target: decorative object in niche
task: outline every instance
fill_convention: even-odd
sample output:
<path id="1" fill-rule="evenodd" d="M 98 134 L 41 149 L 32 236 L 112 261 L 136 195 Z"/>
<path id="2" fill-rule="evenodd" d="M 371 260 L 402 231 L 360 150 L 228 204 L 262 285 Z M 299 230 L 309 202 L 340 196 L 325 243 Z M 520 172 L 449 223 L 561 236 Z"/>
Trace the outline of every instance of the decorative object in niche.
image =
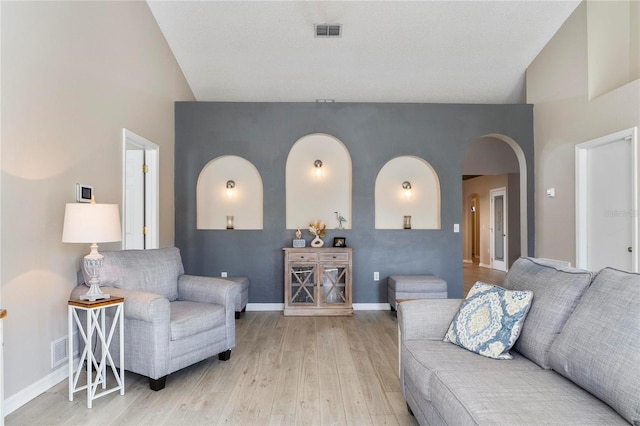
<path id="1" fill-rule="evenodd" d="M 405 215 L 403 218 L 403 229 L 411 229 L 411 215 Z"/>
<path id="2" fill-rule="evenodd" d="M 226 229 L 229 230 L 233 230 L 234 228 L 234 217 L 233 215 L 230 215 L 226 216 Z"/>
<path id="3" fill-rule="evenodd" d="M 334 238 L 333 247 L 346 247 L 346 238 L 344 237 L 336 237 Z"/>
<path id="4" fill-rule="evenodd" d="M 321 238 L 325 236 L 326 225 L 317 219 L 316 221 L 309 224 L 308 230 L 310 234 L 314 236 L 314 238 L 311 243 L 311 246 L 316 248 L 323 247 L 324 242 Z"/>
<path id="5" fill-rule="evenodd" d="M 336 217 L 339 223 L 338 227 L 335 229 L 344 229 L 343 224 L 344 222 L 348 222 L 347 221 L 338 211 L 335 211 Z"/>

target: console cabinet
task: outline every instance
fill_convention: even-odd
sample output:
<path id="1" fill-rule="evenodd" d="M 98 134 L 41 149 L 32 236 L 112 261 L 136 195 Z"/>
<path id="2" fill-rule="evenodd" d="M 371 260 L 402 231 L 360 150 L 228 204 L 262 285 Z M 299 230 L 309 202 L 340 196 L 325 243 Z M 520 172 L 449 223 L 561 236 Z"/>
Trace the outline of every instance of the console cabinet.
<path id="1" fill-rule="evenodd" d="M 284 315 L 290 316 L 297 315 L 303 316 L 318 315 L 353 315 L 352 298 L 352 248 L 332 248 L 284 248 Z"/>

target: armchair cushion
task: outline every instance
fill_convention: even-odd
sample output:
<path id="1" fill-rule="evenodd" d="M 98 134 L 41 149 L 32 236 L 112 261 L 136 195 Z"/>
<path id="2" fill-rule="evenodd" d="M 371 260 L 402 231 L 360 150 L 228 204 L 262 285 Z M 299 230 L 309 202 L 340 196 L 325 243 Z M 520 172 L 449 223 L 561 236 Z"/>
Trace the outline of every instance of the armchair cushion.
<path id="1" fill-rule="evenodd" d="M 225 309 L 223 305 L 218 305 L 206 303 L 201 303 L 185 301 L 176 301 L 171 303 L 170 326 L 170 338 L 173 342 L 205 331 L 211 329 L 211 324 L 225 324 Z"/>
<path id="2" fill-rule="evenodd" d="M 100 276 L 101 284 L 118 288 L 141 291 L 159 294 L 165 297 L 171 302 L 178 299 L 178 289 L 177 285 L 178 279 L 184 272 L 179 249 L 173 247 L 154 250 L 133 250 L 106 252 L 101 252 L 104 256 L 104 265 Z"/>

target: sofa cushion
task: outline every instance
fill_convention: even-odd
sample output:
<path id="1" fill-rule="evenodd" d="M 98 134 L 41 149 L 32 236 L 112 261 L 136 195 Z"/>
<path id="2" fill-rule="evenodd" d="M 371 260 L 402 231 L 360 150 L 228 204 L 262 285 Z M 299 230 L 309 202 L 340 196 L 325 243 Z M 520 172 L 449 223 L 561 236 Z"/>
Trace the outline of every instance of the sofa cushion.
<path id="1" fill-rule="evenodd" d="M 170 339 L 174 341 L 209 330 L 219 324 L 225 324 L 225 306 L 206 303 L 191 302 L 185 301 L 175 301 L 170 304 Z"/>
<path id="2" fill-rule="evenodd" d="M 401 353 L 401 365 L 406 373 L 405 380 L 413 381 L 413 386 L 421 393 L 423 398 L 431 400 L 430 380 L 432 375 L 437 371 L 452 370 L 497 370 L 501 371 L 514 370 L 541 370 L 536 364 L 514 352 L 512 360 L 498 360 L 481 356 L 452 344 L 446 343 L 440 340 L 411 340 L 404 343 L 404 348 Z"/>
<path id="3" fill-rule="evenodd" d="M 534 299 L 519 338 L 513 348 L 547 370 L 551 368 L 549 361 L 549 350 L 553 341 L 561 331 L 565 323 L 575 308 L 580 298 L 591 282 L 593 274 L 587 271 L 571 268 L 560 269 L 550 265 L 544 261 L 539 262 L 532 258 L 521 258 L 516 260 L 507 274 L 502 286 L 511 290 L 529 290 L 534 292 Z"/>
<path id="4" fill-rule="evenodd" d="M 444 342 L 451 342 L 466 349 L 484 356 L 497 359 L 513 359 L 509 351 L 517 339 L 530 307 L 533 296 L 532 291 L 512 291 L 496 286 L 480 282 L 476 282 L 457 312 L 444 338 Z"/>
<path id="5" fill-rule="evenodd" d="M 148 292 L 162 295 L 172 301 L 178 299 L 178 289 L 177 285 L 178 277 L 184 274 L 179 248 L 170 248 L 147 250 L 130 250 L 103 252 L 104 258 L 104 266 L 100 276 L 101 284 L 124 289 Z"/>
<path id="6" fill-rule="evenodd" d="M 432 403 L 446 424 L 455 425 L 469 424 L 502 425 L 537 425 L 544 424 L 603 425 L 626 424 L 624 420 L 610 407 L 589 393 L 552 371 L 539 369 L 537 371 L 469 370 L 450 370 L 437 372 L 432 378 Z"/>
<path id="7" fill-rule="evenodd" d="M 634 425 L 640 424 L 640 274 L 623 272 L 608 267 L 599 272 L 594 281 L 582 298 L 560 334 L 552 345 L 550 359 L 552 368 L 609 404 Z"/>

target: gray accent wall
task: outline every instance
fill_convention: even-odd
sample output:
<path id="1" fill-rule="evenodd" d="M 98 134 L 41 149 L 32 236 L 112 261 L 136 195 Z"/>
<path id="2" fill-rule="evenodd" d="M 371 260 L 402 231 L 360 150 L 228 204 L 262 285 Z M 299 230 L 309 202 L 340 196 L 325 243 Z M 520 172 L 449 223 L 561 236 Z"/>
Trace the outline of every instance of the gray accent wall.
<path id="1" fill-rule="evenodd" d="M 250 277 L 249 303 L 283 303 L 283 247 L 290 247 L 295 230 L 285 230 L 285 164 L 290 149 L 299 138 L 312 133 L 327 133 L 340 139 L 349 150 L 353 165 L 352 230 L 328 229 L 325 242 L 330 245 L 336 235 L 346 237 L 347 245 L 353 248 L 353 303 L 386 303 L 386 277 L 404 274 L 434 274 L 446 279 L 450 298 L 462 297 L 462 234 L 453 232 L 454 223 L 462 224 L 462 166 L 467 146 L 488 133 L 509 136 L 520 145 L 526 157 L 528 174 L 528 253 L 534 253 L 533 180 L 533 111 L 530 105 L 386 104 L 380 103 L 263 103 L 177 102 L 175 110 L 176 124 L 175 167 L 175 245 L 181 249 L 186 274 L 220 276 L 221 271 Z M 264 230 L 196 230 L 196 184 L 201 169 L 211 160 L 222 155 L 238 155 L 252 162 L 261 174 L 264 188 Z M 441 187 L 441 230 L 374 230 L 374 187 L 377 174 L 386 162 L 400 155 L 414 155 L 428 161 L 437 172 Z M 380 281 L 373 281 L 373 271 L 380 271 Z M 329 228 L 338 226 L 329 222 Z M 305 239 L 311 239 L 305 230 Z"/>

